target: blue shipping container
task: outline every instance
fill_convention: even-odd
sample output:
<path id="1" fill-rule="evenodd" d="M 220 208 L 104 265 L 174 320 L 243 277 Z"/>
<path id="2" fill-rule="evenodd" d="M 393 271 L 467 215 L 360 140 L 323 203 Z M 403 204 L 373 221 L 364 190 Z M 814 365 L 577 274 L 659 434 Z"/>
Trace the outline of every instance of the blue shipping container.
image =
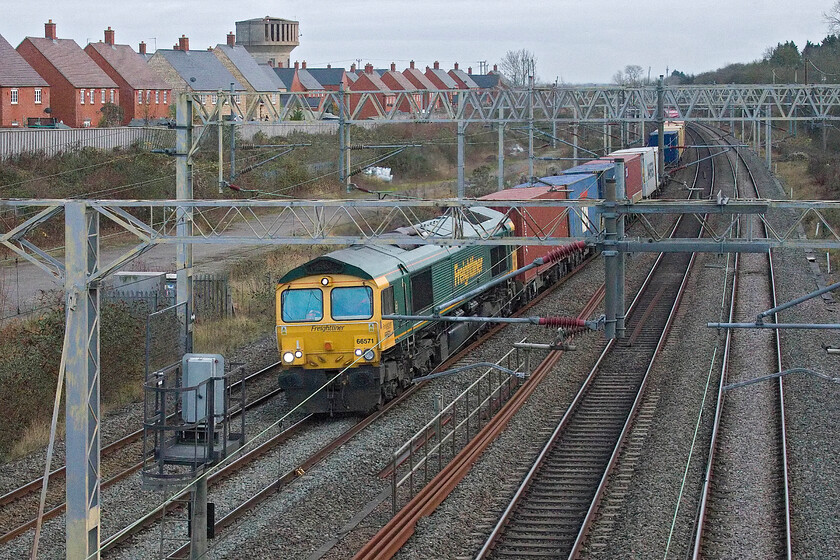
<path id="1" fill-rule="evenodd" d="M 664 158 L 666 164 L 676 163 L 679 159 L 679 133 L 675 130 L 666 130 L 664 134 L 665 155 Z M 649 137 L 648 146 L 658 146 L 658 131 L 654 130 Z"/>

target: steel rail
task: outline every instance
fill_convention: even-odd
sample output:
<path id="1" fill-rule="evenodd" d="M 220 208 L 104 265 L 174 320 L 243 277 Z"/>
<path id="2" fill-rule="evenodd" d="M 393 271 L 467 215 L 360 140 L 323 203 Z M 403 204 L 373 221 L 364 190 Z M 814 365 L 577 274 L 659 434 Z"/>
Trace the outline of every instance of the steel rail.
<path id="1" fill-rule="evenodd" d="M 615 347 L 614 341 L 610 341 L 601 354 L 561 420 L 520 485 L 512 499 L 476 556 L 477 560 L 485 558 L 491 553 L 516 511 L 526 498 L 526 494 L 530 489 L 554 448 L 578 411 L 593 385 L 602 364 Z M 569 553 L 570 558 L 574 557 L 583 543 L 594 518 L 612 468 L 617 462 L 623 442 L 630 430 L 637 410 L 642 401 L 648 378 L 654 362 L 663 345 L 675 316 L 695 259 L 693 254 L 687 264 L 677 293 L 649 363 L 643 375 L 637 393 L 597 487 L 586 514 L 583 519 Z M 633 301 L 627 313 L 628 318 L 634 313 L 659 271 L 665 254 L 660 254 Z M 674 225 L 671 231 L 672 237 L 679 227 L 682 217 Z M 699 175 L 699 167 L 695 169 L 694 185 L 696 185 Z M 702 236 L 702 228 L 697 234 Z M 689 190 L 689 199 L 693 191 Z"/>
<path id="2" fill-rule="evenodd" d="M 223 530 L 235 525 L 239 520 L 260 504 L 328 456 L 336 449 L 349 441 L 370 425 L 422 387 L 426 385 L 426 380 L 414 385 L 396 399 L 388 402 L 383 408 L 359 423 L 313 455 L 296 468 L 289 471 L 279 479 L 253 495 L 214 524 L 217 535 Z M 440 364 L 435 370 L 446 369 L 504 330 L 507 324 L 496 324 L 483 335 Z M 515 315 L 524 314 L 581 271 L 593 260 L 595 256 L 590 256 L 548 289 L 538 295 L 515 313 Z M 186 544 L 168 556 L 170 559 L 187 557 L 191 545 Z"/>
<path id="3" fill-rule="evenodd" d="M 693 560 L 701 558 L 704 532 L 714 474 L 714 464 L 725 396 L 726 378 L 729 372 L 730 348 L 733 330 L 727 328 L 724 354 L 722 358 L 721 375 L 712 434 L 709 447 L 709 455 L 701 495 L 701 500 L 698 510 L 692 554 Z M 785 559 L 792 560 L 792 540 L 788 450 L 783 379 L 779 376 L 776 387 L 780 418 L 779 439 L 779 449 L 782 466 L 782 491 L 784 503 L 785 547 Z M 778 305 L 772 251 L 766 253 L 769 276 L 769 293 L 772 309 Z M 735 254 L 734 278 L 730 298 L 729 323 L 733 322 L 737 297 L 740 254 Z M 777 371 L 782 371 L 781 343 L 779 329 L 774 329 L 774 351 Z M 736 150 L 737 158 L 744 163 L 744 168 L 748 174 L 757 199 L 761 196 L 758 185 L 750 166 L 741 153 Z M 727 158 L 735 176 L 737 171 L 731 161 Z M 720 139 L 731 144 L 724 136 L 718 135 Z M 774 312 L 773 321 L 778 323 L 778 316 Z M 766 234 L 766 227 L 762 222 L 760 226 Z"/>
<path id="4" fill-rule="evenodd" d="M 562 355 L 563 351 L 552 351 L 528 379 L 502 408 L 463 449 L 370 540 L 354 555 L 354 560 L 373 559 L 382 560 L 393 557 L 413 534 L 417 521 L 433 512 L 460 482 L 487 448 L 503 431 L 509 421 L 534 392 Z M 585 318 L 592 314 L 604 297 L 604 287 L 602 284 L 590 299 L 578 317 Z"/>
<path id="5" fill-rule="evenodd" d="M 8 505 L 39 490 L 43 482 L 43 477 L 40 477 L 15 490 L 8 493 L 0 499 L 0 505 Z M 110 444 L 103 449 L 109 456 L 139 441 L 144 431 L 140 429 Z M 0 544 L 4 544 L 34 528 L 38 522 L 36 517 L 0 535 Z M 101 488 L 106 488 L 126 478 L 142 468 L 143 463 L 139 462 L 122 470 L 117 474 L 101 482 Z M 263 404 L 280 393 L 281 389 L 277 388 L 258 397 L 246 404 L 246 410 Z M 57 517 L 65 511 L 66 503 L 61 503 L 44 512 L 42 519 L 47 520 Z M 279 366 L 281 362 L 277 362 L 247 376 L 244 382 L 254 379 L 272 372 Z M 62 480 L 65 473 L 65 466 L 51 472 L 48 482 L 53 482 L 53 475 Z M 239 387 L 243 383 L 242 379 L 231 384 L 232 389 Z M 243 411 L 236 410 L 231 413 L 235 416 Z"/>

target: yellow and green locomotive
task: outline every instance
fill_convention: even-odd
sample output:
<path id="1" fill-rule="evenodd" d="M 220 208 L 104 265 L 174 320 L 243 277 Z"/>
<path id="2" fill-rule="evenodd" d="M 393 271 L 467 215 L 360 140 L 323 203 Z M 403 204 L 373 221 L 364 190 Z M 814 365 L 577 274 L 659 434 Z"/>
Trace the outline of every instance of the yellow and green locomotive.
<path id="1" fill-rule="evenodd" d="M 432 315 L 434 307 L 517 268 L 516 255 L 513 246 L 466 245 L 457 247 L 429 245 L 403 246 L 353 246 L 326 254 L 288 272 L 279 282 L 276 291 L 276 332 L 283 370 L 278 380 L 292 406 L 303 402 L 308 413 L 366 412 L 399 394 L 414 378 L 429 373 L 481 328 L 481 323 L 455 323 L 382 320 L 383 315 Z M 483 207 L 473 207 L 465 220 L 444 216 L 399 231 L 423 237 L 447 235 L 456 227 L 463 238 L 491 235 L 510 236 L 514 224 L 502 213 Z M 442 310 L 442 314 L 489 316 L 505 313 L 517 296 L 513 280 L 496 286 L 477 297 Z"/>

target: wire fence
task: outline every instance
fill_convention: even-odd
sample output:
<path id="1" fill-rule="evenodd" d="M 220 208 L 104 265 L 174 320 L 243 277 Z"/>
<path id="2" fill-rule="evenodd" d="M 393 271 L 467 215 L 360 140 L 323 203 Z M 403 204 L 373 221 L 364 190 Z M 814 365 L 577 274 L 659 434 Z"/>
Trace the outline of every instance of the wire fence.
<path id="1" fill-rule="evenodd" d="M 166 148 L 174 145 L 175 131 L 170 129 L 147 127 L 119 127 L 113 128 L 47 129 L 13 129 L 0 131 L 0 161 L 25 154 L 43 153 L 49 157 L 62 153 L 75 151 L 87 147 L 108 150 L 116 148 L 127 148 L 137 144 L 150 149 Z"/>

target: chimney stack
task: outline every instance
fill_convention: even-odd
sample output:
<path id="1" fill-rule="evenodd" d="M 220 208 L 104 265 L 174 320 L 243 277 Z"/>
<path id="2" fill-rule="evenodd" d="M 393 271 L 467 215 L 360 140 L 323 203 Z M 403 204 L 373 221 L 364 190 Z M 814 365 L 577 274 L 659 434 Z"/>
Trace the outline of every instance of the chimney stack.
<path id="1" fill-rule="evenodd" d="M 454 70 L 459 70 L 459 64 L 460 63 L 456 62 L 454 64 Z"/>
<path id="2" fill-rule="evenodd" d="M 147 54 L 146 47 L 147 49 L 146 43 L 143 41 L 142 40 L 139 44 L 139 54 L 143 55 Z"/>
<path id="3" fill-rule="evenodd" d="M 235 47 L 235 35 L 232 31 L 227 34 L 227 45 L 231 47 Z"/>
<path id="4" fill-rule="evenodd" d="M 494 64 L 493 67 L 493 72 L 498 72 L 498 68 L 497 64 Z"/>
<path id="5" fill-rule="evenodd" d="M 304 60 L 301 65 L 302 69 L 306 69 L 307 68 L 307 64 L 305 60 Z"/>
<path id="6" fill-rule="evenodd" d="M 327 68 L 330 69 L 332 68 L 331 64 L 327 64 Z"/>
<path id="7" fill-rule="evenodd" d="M 352 65 L 351 63 L 350 71 L 355 73 L 356 71 L 356 65 L 354 62 Z"/>
<path id="8" fill-rule="evenodd" d="M 365 67 L 365 73 L 368 74 L 372 74 L 373 72 L 373 66 L 371 63 L 367 63 Z"/>
<path id="9" fill-rule="evenodd" d="M 433 65 L 433 68 L 437 70 L 439 69 L 439 62 L 437 61 L 435 61 Z"/>
<path id="10" fill-rule="evenodd" d="M 56 29 L 56 24 L 50 19 L 45 25 L 45 37 L 48 39 L 57 40 Z"/>
<path id="11" fill-rule="evenodd" d="M 410 62 L 410 68 L 413 69 L 415 68 L 415 62 L 416 61 L 412 60 Z"/>
<path id="12" fill-rule="evenodd" d="M 173 50 L 180 50 L 180 48 L 179 43 L 178 45 L 177 43 L 173 45 Z"/>
<path id="13" fill-rule="evenodd" d="M 104 42 L 109 45 L 115 45 L 115 31 L 109 26 L 104 32 Z"/>
<path id="14" fill-rule="evenodd" d="M 278 61 L 277 64 L 277 68 L 284 68 L 284 65 L 282 61 Z"/>
<path id="15" fill-rule="evenodd" d="M 468 67 L 467 73 L 471 75 L 472 73 L 472 67 Z"/>
<path id="16" fill-rule="evenodd" d="M 179 50 L 186 51 L 184 52 L 189 51 L 189 40 L 185 35 L 181 35 L 183 37 L 179 38 Z"/>
<path id="17" fill-rule="evenodd" d="M 296 70 L 300 68 L 300 65 L 298 61 L 295 61 L 294 66 L 294 67 Z"/>
<path id="18" fill-rule="evenodd" d="M 390 66 L 390 70 L 393 72 L 397 71 L 396 70 L 396 66 L 394 62 L 392 62 Z"/>

